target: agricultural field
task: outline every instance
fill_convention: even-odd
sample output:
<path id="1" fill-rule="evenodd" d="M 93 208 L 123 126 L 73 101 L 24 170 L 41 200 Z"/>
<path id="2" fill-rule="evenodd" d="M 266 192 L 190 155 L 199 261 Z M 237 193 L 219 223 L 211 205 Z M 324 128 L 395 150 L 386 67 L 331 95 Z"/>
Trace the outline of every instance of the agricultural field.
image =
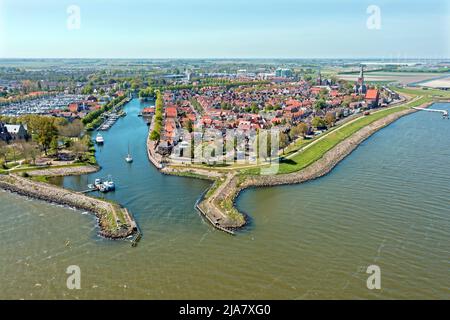
<path id="1" fill-rule="evenodd" d="M 365 72 L 364 77 L 366 82 L 377 82 L 396 83 L 400 85 L 411 85 L 411 84 L 434 80 L 435 79 L 443 76 L 442 73 L 428 73 L 400 72 L 389 72 L 382 71 L 378 72 Z M 355 73 L 349 74 L 339 74 L 336 76 L 340 79 L 351 81 L 356 81 L 360 73 Z"/>

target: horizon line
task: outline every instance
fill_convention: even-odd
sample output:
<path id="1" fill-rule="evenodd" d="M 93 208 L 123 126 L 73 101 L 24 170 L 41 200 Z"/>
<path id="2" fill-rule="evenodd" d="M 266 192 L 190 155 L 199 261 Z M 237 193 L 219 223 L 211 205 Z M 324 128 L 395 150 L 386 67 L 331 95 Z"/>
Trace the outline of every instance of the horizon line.
<path id="1" fill-rule="evenodd" d="M 375 57 L 0 57 L 0 60 L 95 60 L 166 60 L 203 60 L 207 59 L 214 60 L 361 60 L 365 59 L 370 60 L 385 60 L 388 62 L 414 60 L 450 60 L 450 56 L 448 57 L 419 57 L 397 58 Z"/>

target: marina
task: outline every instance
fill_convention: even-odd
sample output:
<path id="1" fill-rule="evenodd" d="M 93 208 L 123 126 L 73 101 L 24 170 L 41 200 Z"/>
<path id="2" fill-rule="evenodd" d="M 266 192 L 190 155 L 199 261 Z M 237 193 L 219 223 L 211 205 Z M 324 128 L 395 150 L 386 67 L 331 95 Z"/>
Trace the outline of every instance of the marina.
<path id="1" fill-rule="evenodd" d="M 110 129 L 117 121 L 120 117 L 122 117 L 126 116 L 126 113 L 123 111 L 121 111 L 117 113 L 115 112 L 113 112 L 105 114 L 105 120 L 100 126 L 98 129 L 98 131 L 106 131 Z"/>
<path id="2" fill-rule="evenodd" d="M 53 110 L 62 110 L 67 108 L 70 103 L 79 102 L 83 101 L 87 96 L 86 95 L 64 94 L 54 94 L 38 98 L 25 101 L 10 103 L 1 107 L 0 111 L 0 115 L 11 116 L 17 116 L 29 114 L 49 114 Z"/>

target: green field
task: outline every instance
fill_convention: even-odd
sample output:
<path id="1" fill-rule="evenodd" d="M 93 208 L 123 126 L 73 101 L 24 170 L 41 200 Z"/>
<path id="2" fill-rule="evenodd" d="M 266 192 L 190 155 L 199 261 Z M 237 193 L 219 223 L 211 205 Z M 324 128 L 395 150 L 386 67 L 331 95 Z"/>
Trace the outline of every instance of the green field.
<path id="1" fill-rule="evenodd" d="M 446 99 L 450 99 L 450 90 L 445 91 L 445 90 L 421 88 L 409 88 L 391 87 L 391 89 L 403 94 L 411 95 L 415 96 L 420 95 L 425 97 L 434 98 Z"/>

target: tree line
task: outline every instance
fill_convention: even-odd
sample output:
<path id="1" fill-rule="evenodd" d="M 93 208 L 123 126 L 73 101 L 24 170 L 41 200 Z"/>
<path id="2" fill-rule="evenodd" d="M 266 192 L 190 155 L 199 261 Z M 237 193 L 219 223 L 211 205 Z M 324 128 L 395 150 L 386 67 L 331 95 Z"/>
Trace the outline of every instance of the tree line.
<path id="1" fill-rule="evenodd" d="M 160 139 L 161 135 L 161 131 L 163 124 L 163 109 L 164 105 L 163 98 L 161 93 L 158 89 L 156 92 L 155 112 L 154 119 L 154 126 L 152 131 L 150 134 L 150 138 L 152 141 L 156 141 Z"/>

